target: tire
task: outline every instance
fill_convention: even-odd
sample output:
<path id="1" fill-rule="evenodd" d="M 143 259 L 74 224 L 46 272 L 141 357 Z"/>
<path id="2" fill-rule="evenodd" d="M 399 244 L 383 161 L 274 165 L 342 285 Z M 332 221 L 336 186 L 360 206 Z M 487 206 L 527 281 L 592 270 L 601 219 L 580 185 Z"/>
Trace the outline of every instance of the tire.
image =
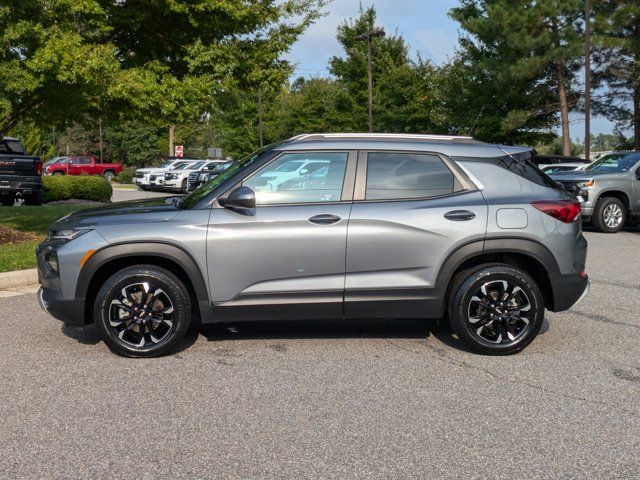
<path id="1" fill-rule="evenodd" d="M 27 206 L 41 206 L 43 202 L 43 199 L 42 194 L 36 194 L 24 198 L 24 205 Z"/>
<path id="2" fill-rule="evenodd" d="M 623 202 L 617 198 L 613 197 L 606 197 L 598 200 L 596 204 L 592 218 L 592 224 L 597 231 L 604 233 L 617 233 L 623 229 L 627 216 L 626 208 Z"/>
<path id="3" fill-rule="evenodd" d="M 55 172 L 54 173 L 53 171 L 52 176 L 57 176 L 64 175 L 63 172 L 57 171 Z"/>
<path id="4" fill-rule="evenodd" d="M 187 179 L 184 179 L 182 182 L 180 190 L 181 193 L 187 193 Z"/>
<path id="5" fill-rule="evenodd" d="M 539 332 L 544 320 L 544 302 L 542 294 L 538 286 L 531 276 L 519 269 L 508 265 L 487 265 L 463 272 L 456 277 L 451 292 L 448 311 L 451 327 L 465 345 L 474 352 L 491 355 L 505 355 L 519 352 L 532 342 Z"/>
<path id="6" fill-rule="evenodd" d="M 115 176 L 115 174 L 113 171 L 109 170 L 108 170 L 104 172 L 103 177 L 110 183 Z"/>
<path id="7" fill-rule="evenodd" d="M 114 353 L 128 357 L 156 357 L 171 353 L 180 345 L 189 328 L 192 312 L 190 296 L 184 284 L 173 274 L 167 270 L 151 265 L 136 265 L 117 272 L 106 281 L 98 293 L 94 303 L 93 316 L 98 334 Z M 145 288 L 155 296 L 151 299 L 146 293 Z M 151 301 L 144 307 L 146 299 Z"/>
<path id="8" fill-rule="evenodd" d="M 15 202 L 15 197 L 12 195 L 4 195 L 0 197 L 0 202 L 2 206 L 7 206 L 11 207 L 14 206 Z"/>

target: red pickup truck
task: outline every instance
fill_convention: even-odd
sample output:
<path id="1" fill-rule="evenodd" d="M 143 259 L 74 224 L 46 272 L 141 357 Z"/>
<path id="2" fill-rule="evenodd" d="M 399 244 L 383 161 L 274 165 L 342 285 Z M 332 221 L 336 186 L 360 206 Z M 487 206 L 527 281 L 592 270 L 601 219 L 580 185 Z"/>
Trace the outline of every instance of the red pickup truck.
<path id="1" fill-rule="evenodd" d="M 72 157 L 68 157 L 64 160 L 46 166 L 44 170 L 44 175 L 100 175 L 109 181 L 115 176 L 122 172 L 123 168 L 123 163 L 103 163 L 97 162 L 95 157 L 91 156 L 76 156 Z"/>

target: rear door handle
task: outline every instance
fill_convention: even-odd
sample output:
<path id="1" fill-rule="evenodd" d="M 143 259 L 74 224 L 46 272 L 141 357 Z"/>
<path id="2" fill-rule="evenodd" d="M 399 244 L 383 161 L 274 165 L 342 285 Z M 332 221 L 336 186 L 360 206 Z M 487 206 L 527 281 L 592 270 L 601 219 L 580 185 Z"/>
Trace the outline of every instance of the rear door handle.
<path id="1" fill-rule="evenodd" d="M 341 217 L 331 214 L 321 214 L 313 216 L 308 220 L 312 223 L 320 225 L 327 225 L 336 223 L 340 221 Z"/>
<path id="2" fill-rule="evenodd" d="M 444 216 L 445 218 L 452 221 L 465 221 L 474 219 L 477 215 L 473 212 L 468 210 L 455 210 L 445 213 Z"/>

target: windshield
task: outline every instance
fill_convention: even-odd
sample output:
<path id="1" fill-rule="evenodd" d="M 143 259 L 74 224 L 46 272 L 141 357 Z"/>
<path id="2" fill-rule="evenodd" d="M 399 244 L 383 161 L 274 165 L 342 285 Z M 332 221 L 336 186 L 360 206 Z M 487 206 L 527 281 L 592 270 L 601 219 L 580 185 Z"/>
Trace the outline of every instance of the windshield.
<path id="1" fill-rule="evenodd" d="M 263 149 L 252 154 L 239 161 L 226 163 L 223 165 L 229 165 L 224 171 L 198 188 L 184 199 L 181 205 L 185 210 L 191 208 L 208 195 L 217 187 L 231 177 L 241 169 L 250 165 L 263 155 L 262 154 L 267 150 Z"/>
<path id="2" fill-rule="evenodd" d="M 183 163 L 176 167 L 174 170 L 182 170 L 189 169 L 193 168 L 194 164 L 194 162 L 185 162 L 187 163 Z"/>
<path id="3" fill-rule="evenodd" d="M 302 161 L 291 161 L 284 164 L 280 167 L 276 169 L 276 171 L 285 172 L 293 172 L 297 170 L 304 162 Z"/>
<path id="4" fill-rule="evenodd" d="M 619 172 L 625 172 L 632 168 L 640 159 L 640 154 L 634 153 L 613 153 L 605 156 L 586 167 L 585 171 Z"/>

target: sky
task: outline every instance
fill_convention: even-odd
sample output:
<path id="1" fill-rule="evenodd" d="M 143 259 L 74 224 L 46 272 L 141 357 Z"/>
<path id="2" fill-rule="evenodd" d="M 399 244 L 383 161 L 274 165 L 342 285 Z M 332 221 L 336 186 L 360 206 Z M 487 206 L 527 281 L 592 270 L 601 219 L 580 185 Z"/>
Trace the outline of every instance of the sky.
<path id="1" fill-rule="evenodd" d="M 459 25 L 446 15 L 450 9 L 459 3 L 454 0 L 378 0 L 374 2 L 363 0 L 361 5 L 365 8 L 374 5 L 377 11 L 378 25 L 384 28 L 387 33 L 397 33 L 402 35 L 409 45 L 413 56 L 419 52 L 422 57 L 439 65 L 453 55 L 459 34 Z M 356 0 L 333 0 L 326 9 L 327 15 L 311 26 L 293 46 L 287 58 L 296 66 L 294 77 L 327 76 L 329 59 L 333 56 L 340 56 L 344 53 L 335 37 L 337 27 L 347 19 L 358 17 L 360 1 Z M 571 114 L 571 139 L 584 139 L 584 126 L 583 115 Z M 591 130 L 593 134 L 613 132 L 613 124 L 606 119 L 592 117 Z"/>

